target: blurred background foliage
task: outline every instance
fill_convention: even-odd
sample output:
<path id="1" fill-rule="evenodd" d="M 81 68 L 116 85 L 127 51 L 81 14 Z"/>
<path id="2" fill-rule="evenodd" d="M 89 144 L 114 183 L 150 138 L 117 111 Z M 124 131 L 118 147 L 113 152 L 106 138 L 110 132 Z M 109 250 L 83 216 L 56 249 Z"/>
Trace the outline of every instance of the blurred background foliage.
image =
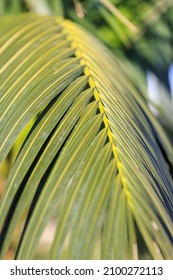
<path id="1" fill-rule="evenodd" d="M 125 71 L 130 78 L 134 85 L 147 101 L 150 109 L 162 124 L 171 142 L 173 143 L 173 31 L 173 0 L 80 0 L 0 0 L 0 16 L 12 14 L 13 15 L 24 12 L 33 12 L 39 14 L 52 14 L 56 16 L 61 16 L 72 20 L 83 26 L 97 37 L 116 55 Z M 0 169 L 0 197 L 4 187 L 8 171 L 22 144 L 26 133 L 33 124 L 29 124 L 27 128 L 24 130 L 13 148 L 13 153 L 8 154 L 8 159 L 4 162 Z M 10 258 L 13 253 L 13 249 L 9 254 L 6 258 Z M 37 258 L 43 257 L 43 252 Z"/>

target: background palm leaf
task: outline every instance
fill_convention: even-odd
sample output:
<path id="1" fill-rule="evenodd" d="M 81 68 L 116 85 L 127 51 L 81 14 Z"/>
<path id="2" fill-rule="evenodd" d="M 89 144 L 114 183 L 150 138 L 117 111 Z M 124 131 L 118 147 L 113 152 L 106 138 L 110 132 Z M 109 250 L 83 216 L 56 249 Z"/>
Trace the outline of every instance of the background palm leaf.
<path id="1" fill-rule="evenodd" d="M 50 17 L 40 17 L 32 15 L 22 15 L 16 18 L 10 17 L 1 19 L 1 44 L 3 56 L 1 62 L 2 75 L 1 98 L 2 102 L 1 129 L 1 163 L 5 158 L 26 125 L 36 119 L 17 156 L 10 173 L 0 204 L 1 252 L 2 259 L 9 246 L 15 228 L 22 219 L 22 225 L 16 251 L 16 258 L 21 259 L 33 258 L 45 226 L 52 217 L 56 217 L 57 226 L 49 255 L 50 258 L 85 259 L 95 258 L 112 259 L 128 259 L 142 257 L 142 250 L 146 250 L 149 257 L 156 259 L 172 259 L 171 245 L 172 225 L 172 181 L 170 171 L 173 161 L 173 150 L 164 133 L 149 111 L 144 101 L 134 89 L 115 57 L 91 35 L 81 28 L 69 21 Z"/>

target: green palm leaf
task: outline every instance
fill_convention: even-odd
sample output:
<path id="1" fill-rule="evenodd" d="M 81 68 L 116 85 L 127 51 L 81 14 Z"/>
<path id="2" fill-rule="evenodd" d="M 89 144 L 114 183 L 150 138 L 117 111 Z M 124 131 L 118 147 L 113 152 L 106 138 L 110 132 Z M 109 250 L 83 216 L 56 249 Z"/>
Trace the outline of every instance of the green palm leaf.
<path id="1" fill-rule="evenodd" d="M 143 100 L 135 90 L 112 54 L 93 37 L 80 27 L 68 21 L 51 17 L 40 17 L 32 15 L 22 15 L 17 17 L 1 18 L 1 35 L 0 44 L 2 48 L 1 68 L 2 72 L 1 97 L 1 131 L 0 142 L 1 150 L 0 157 L 1 163 L 5 159 L 16 140 L 28 123 L 37 118 L 24 143 L 11 169 L 0 205 L 1 259 L 9 247 L 16 226 L 22 221 L 22 227 L 16 249 L 16 258 L 21 259 L 34 258 L 41 236 L 49 220 L 55 216 L 57 225 L 48 258 L 57 259 L 88 259 L 92 258 L 113 259 L 125 259 L 142 258 L 142 250 L 146 250 L 153 259 L 172 259 L 171 245 L 172 225 L 171 219 L 172 211 L 173 186 L 169 168 L 173 162 L 173 150 L 163 131 L 148 110 Z"/>

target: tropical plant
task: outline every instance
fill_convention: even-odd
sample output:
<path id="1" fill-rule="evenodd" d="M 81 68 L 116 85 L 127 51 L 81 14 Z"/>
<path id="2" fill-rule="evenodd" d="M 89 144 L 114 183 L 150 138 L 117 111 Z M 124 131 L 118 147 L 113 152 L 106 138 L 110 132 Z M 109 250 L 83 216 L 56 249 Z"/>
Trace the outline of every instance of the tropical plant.
<path id="1" fill-rule="evenodd" d="M 173 148 L 163 129 L 149 110 L 145 98 L 141 96 L 127 76 L 118 59 L 92 35 L 84 29 L 68 20 L 57 17 L 21 14 L 17 16 L 9 16 L 1 17 L 0 42 L 2 52 L 1 67 L 2 78 L 1 89 L 1 103 L 0 160 L 2 168 L 8 161 L 12 148 L 17 151 L 12 155 L 14 159 L 0 203 L 0 252 L 2 258 L 13 243 L 16 259 L 30 259 L 35 258 L 41 237 L 48 222 L 53 219 L 55 226 L 47 258 L 54 259 L 139 259 L 143 258 L 162 259 L 169 259 L 173 257 L 171 247 L 172 234 L 173 194 L 173 185 L 171 175 L 173 163 Z"/>

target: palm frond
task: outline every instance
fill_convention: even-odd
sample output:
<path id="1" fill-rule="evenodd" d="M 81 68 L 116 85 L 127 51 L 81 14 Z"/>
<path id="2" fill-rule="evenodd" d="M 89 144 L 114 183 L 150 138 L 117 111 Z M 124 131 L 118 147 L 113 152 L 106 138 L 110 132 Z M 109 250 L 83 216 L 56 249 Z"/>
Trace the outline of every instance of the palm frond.
<path id="1" fill-rule="evenodd" d="M 141 251 L 143 245 L 153 259 L 172 259 L 171 243 L 172 227 L 171 217 L 172 213 L 173 186 L 170 172 L 173 162 L 173 152 L 172 147 L 161 128 L 149 111 L 143 99 L 135 90 L 113 55 L 98 41 L 86 31 L 69 21 L 50 17 L 40 17 L 32 15 L 21 15 L 16 19 L 9 17 L 1 19 L 1 37 L 0 42 L 2 50 L 1 121 L 0 145 L 1 149 L 0 158 L 2 163 L 22 131 L 35 117 L 38 117 L 25 140 L 10 172 L 0 205 L 1 253 L 2 259 L 9 246 L 16 226 L 25 218 L 17 245 L 15 258 L 20 259 L 34 258 L 40 239 L 46 225 L 52 216 L 56 217 L 57 226 L 48 258 L 57 259 L 89 259 L 95 257 L 95 247 L 99 248 L 97 258 L 106 259 L 125 259 L 142 258 Z M 138 239 L 143 239 L 142 246 Z"/>

